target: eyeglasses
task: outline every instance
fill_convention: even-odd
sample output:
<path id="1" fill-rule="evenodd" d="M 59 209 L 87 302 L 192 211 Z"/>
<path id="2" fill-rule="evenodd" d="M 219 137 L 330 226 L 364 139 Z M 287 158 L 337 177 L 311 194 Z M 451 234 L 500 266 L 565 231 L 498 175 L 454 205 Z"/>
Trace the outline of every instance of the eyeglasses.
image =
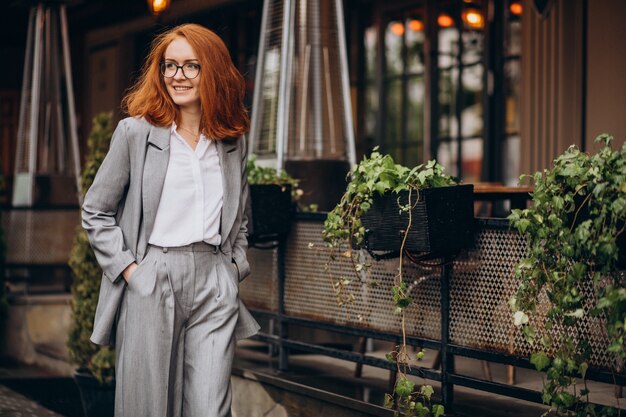
<path id="1" fill-rule="evenodd" d="M 167 78 L 171 78 L 175 77 L 179 69 L 181 70 L 184 77 L 188 79 L 192 79 L 196 78 L 199 74 L 201 68 L 199 64 L 193 63 L 186 63 L 182 65 L 178 65 L 172 62 L 160 62 L 160 70 L 162 75 Z"/>

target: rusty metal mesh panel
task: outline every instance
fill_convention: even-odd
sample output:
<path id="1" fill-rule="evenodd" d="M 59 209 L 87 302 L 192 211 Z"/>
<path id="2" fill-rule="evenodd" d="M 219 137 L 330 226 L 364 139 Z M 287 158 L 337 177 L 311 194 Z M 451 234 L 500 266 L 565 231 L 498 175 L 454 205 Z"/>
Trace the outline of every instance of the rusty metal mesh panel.
<path id="1" fill-rule="evenodd" d="M 463 257 L 456 262 L 451 285 L 450 326 L 450 338 L 453 343 L 482 349 L 495 350 L 526 357 L 544 347 L 532 346 L 526 342 L 520 330 L 513 325 L 512 312 L 507 301 L 516 293 L 519 283 L 514 276 L 515 266 L 526 253 L 527 241 L 516 232 L 511 230 L 483 228 L 477 235 L 476 246 Z M 564 331 L 570 332 L 575 340 L 587 339 L 592 349 L 591 365 L 597 368 L 610 368 L 614 366 L 615 357 L 606 352 L 609 342 L 603 318 L 586 315 L 575 327 L 564 330 L 562 326 L 555 326 L 548 331 L 544 328 L 545 316 L 550 306 L 546 294 L 541 293 L 537 313 L 530 318 L 537 331 L 536 340 L 540 339 L 546 332 L 556 342 Z M 584 285 L 582 291 L 588 295 L 585 310 L 589 311 L 593 306 L 592 289 L 593 284 L 590 278 Z M 546 352 L 551 355 L 558 347 L 557 343 Z"/>
<path id="2" fill-rule="evenodd" d="M 504 230 L 483 230 L 476 235 L 475 247 L 455 262 L 450 288 L 450 338 L 453 343 L 468 346 L 511 352 L 515 351 L 514 341 L 519 332 L 513 325 L 512 314 L 508 301 L 516 290 L 517 285 L 513 278 L 515 266 L 524 253 L 525 240 L 515 232 Z"/>
<path id="3" fill-rule="evenodd" d="M 354 271 L 349 258 L 340 256 L 332 263 L 332 273 L 335 279 L 342 277 L 348 280 L 347 291 L 355 296 L 354 302 L 346 306 L 338 306 L 332 284 L 325 267 L 330 252 L 321 240 L 322 221 L 299 221 L 294 224 L 287 246 L 286 260 L 285 309 L 288 315 L 342 325 L 364 327 L 395 334 L 400 333 L 400 317 L 394 314 L 390 291 L 397 268 L 397 259 L 373 262 L 368 276 L 359 277 Z M 518 356 L 527 357 L 536 350 L 525 341 L 519 329 L 515 328 L 508 301 L 515 293 L 519 284 L 514 275 L 515 264 L 525 255 L 526 241 L 513 230 L 485 227 L 477 233 L 475 247 L 455 259 L 453 274 L 450 284 L 450 343 L 481 349 L 500 351 Z M 407 331 L 410 336 L 434 339 L 440 338 L 440 267 L 419 267 L 405 263 L 405 280 L 417 282 L 413 303 L 407 310 Z M 592 349 L 591 365 L 596 368 L 614 368 L 615 357 L 607 353 L 608 339 L 603 318 L 585 316 L 574 330 L 567 329 L 574 337 L 587 339 Z M 258 299 L 275 301 L 275 296 L 268 294 L 276 289 L 274 282 L 269 284 L 268 272 L 258 273 L 259 263 L 268 260 L 250 252 L 254 278 L 250 279 L 256 287 L 244 290 L 246 304 Z M 540 299 L 538 314 L 531 318 L 536 326 L 538 340 L 546 330 L 541 325 L 549 306 L 545 294 Z M 556 325 L 548 334 L 556 341 L 564 329 Z M 591 295 L 592 283 L 590 279 L 582 290 Z M 589 300 L 586 310 L 591 309 L 593 301 Z M 546 353 L 553 353 L 556 347 Z"/>
<path id="4" fill-rule="evenodd" d="M 251 268 L 251 275 L 246 278 L 240 285 L 240 296 L 247 307 L 273 312 L 277 311 L 278 302 L 277 291 L 277 253 L 276 249 L 268 250 L 263 250 L 254 248 L 250 248 L 247 255 Z"/>
<path id="5" fill-rule="evenodd" d="M 343 306 L 338 306 L 330 277 L 324 269 L 331 251 L 325 247 L 321 237 L 322 226 L 321 222 L 303 221 L 296 223 L 289 241 L 286 257 L 285 308 L 287 315 L 307 318 L 336 324 L 366 327 L 390 333 L 401 333 L 400 317 L 394 313 L 390 289 L 397 271 L 397 260 L 374 262 L 367 275 L 360 278 L 354 271 L 350 258 L 338 256 L 332 264 L 332 273 L 336 280 L 342 277 L 350 281 L 345 291 L 355 295 L 354 303 Z M 427 338 L 436 339 L 440 336 L 440 289 L 438 269 L 422 268 L 406 265 L 405 276 L 419 281 L 414 304 L 407 309 L 407 330 L 410 334 Z"/>

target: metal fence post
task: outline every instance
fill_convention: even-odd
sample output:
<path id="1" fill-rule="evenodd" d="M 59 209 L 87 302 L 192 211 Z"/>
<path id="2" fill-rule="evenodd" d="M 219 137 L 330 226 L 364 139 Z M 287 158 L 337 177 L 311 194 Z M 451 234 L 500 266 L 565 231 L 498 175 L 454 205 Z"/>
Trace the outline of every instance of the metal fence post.
<path id="1" fill-rule="evenodd" d="M 449 351 L 448 345 L 449 343 L 449 317 L 450 295 L 450 280 L 453 268 L 451 255 L 443 257 L 443 264 L 441 274 L 441 379 L 442 401 L 448 415 L 452 411 L 453 397 L 453 385 L 450 381 L 450 373 L 454 373 L 454 357 Z"/>
<path id="2" fill-rule="evenodd" d="M 288 338 L 288 325 L 284 319 L 285 311 L 284 297 L 285 293 L 285 261 L 286 243 L 287 239 L 283 237 L 279 241 L 277 252 L 277 271 L 278 277 L 277 281 L 278 291 L 278 311 L 277 315 L 279 338 L 279 361 L 278 366 L 280 371 L 288 371 L 288 358 L 289 354 L 288 349 L 284 344 L 284 340 Z"/>

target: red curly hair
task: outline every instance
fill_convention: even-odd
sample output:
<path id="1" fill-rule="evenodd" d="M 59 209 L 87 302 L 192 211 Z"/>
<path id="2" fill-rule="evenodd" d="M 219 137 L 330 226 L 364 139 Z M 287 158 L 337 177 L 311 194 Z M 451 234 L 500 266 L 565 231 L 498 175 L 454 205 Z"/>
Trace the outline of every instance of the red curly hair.
<path id="1" fill-rule="evenodd" d="M 122 102 L 122 108 L 131 116 L 143 117 L 153 125 L 162 126 L 171 126 L 172 122 L 179 124 L 179 109 L 168 93 L 159 66 L 164 57 L 165 50 L 173 40 L 179 37 L 184 37 L 194 50 L 201 66 L 200 87 L 201 118 L 200 129 L 208 138 L 221 139 L 240 136 L 249 129 L 249 118 L 244 102 L 245 80 L 233 64 L 226 46 L 219 36 L 210 30 L 196 24 L 184 24 L 166 31 L 155 38 L 138 80 L 130 89 Z"/>

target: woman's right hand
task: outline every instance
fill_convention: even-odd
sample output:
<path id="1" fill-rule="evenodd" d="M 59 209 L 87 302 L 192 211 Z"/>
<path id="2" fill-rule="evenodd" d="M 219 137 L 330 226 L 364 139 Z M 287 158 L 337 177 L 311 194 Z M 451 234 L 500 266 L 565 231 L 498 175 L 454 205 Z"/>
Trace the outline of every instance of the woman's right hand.
<path id="1" fill-rule="evenodd" d="M 126 267 L 122 273 L 122 275 L 126 282 L 128 283 L 133 274 L 135 270 L 138 266 L 137 263 L 134 262 L 132 263 Z"/>

